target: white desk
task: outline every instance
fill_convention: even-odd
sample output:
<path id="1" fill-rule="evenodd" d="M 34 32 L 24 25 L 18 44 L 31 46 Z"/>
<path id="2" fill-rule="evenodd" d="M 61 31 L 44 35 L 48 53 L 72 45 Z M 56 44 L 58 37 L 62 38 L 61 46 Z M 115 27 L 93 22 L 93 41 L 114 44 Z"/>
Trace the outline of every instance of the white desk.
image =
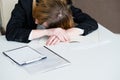
<path id="1" fill-rule="evenodd" d="M 44 73 L 42 73 L 42 74 L 38 72 L 34 74 L 30 74 L 20 67 L 13 62 L 2 54 L 3 51 L 15 48 L 21 46 L 26 45 L 26 44 L 15 42 L 10 42 L 6 41 L 5 37 L 3 36 L 0 37 L 0 80 L 120 80 L 120 37 L 117 36 L 102 26 L 100 24 L 97 33 L 95 32 L 94 32 L 89 35 L 94 35 L 96 34 L 99 33 L 98 41 L 94 42 L 94 41 L 90 43 L 91 42 L 86 43 L 88 42 L 79 43 L 67 44 L 64 45 L 64 48 L 62 47 L 63 45 L 57 46 L 54 49 L 54 50 L 62 56 L 67 59 L 71 62 L 71 65 L 61 68 Z M 52 46 L 51 49 L 53 49 L 54 48 Z"/>

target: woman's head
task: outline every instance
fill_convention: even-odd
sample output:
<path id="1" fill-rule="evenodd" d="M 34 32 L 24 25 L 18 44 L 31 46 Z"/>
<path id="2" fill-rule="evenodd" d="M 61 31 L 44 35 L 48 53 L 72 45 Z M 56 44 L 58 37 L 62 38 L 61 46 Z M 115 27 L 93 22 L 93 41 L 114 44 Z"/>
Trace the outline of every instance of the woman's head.
<path id="1" fill-rule="evenodd" d="M 36 20 L 37 18 L 38 24 L 43 24 L 41 23 L 47 22 L 49 27 L 47 28 L 53 28 L 60 27 L 64 29 L 68 29 L 74 26 L 74 24 L 71 11 L 68 5 L 67 6 L 67 2 L 64 1 L 66 0 L 40 0 L 36 7 L 34 8 L 33 12 L 33 16 Z"/>

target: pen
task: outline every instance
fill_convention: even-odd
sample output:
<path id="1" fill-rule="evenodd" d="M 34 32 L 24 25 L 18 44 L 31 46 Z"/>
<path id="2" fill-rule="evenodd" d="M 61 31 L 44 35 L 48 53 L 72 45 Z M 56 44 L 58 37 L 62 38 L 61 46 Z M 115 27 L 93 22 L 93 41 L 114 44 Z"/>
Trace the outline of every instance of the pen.
<path id="1" fill-rule="evenodd" d="M 22 65 L 25 65 L 31 63 L 38 61 L 43 60 L 47 58 L 45 55 L 44 57 L 40 58 L 40 57 L 33 59 L 29 61 L 25 61 Z"/>

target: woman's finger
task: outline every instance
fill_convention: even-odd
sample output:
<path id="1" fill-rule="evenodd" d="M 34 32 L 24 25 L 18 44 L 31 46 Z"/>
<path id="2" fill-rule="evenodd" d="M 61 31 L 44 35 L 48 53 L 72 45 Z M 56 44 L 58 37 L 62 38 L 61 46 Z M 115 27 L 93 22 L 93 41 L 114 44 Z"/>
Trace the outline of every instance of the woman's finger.
<path id="1" fill-rule="evenodd" d="M 50 45 L 52 43 L 56 36 L 52 35 L 54 36 L 49 36 L 51 37 L 47 40 L 46 45 Z"/>
<path id="2" fill-rule="evenodd" d="M 65 32 L 61 30 L 62 31 L 55 32 L 54 35 L 55 35 L 63 42 L 65 42 L 69 40 L 69 37 L 66 32 Z"/>
<path id="3" fill-rule="evenodd" d="M 57 37 L 51 42 L 52 43 L 48 45 L 54 45 L 60 42 L 60 41 Z"/>

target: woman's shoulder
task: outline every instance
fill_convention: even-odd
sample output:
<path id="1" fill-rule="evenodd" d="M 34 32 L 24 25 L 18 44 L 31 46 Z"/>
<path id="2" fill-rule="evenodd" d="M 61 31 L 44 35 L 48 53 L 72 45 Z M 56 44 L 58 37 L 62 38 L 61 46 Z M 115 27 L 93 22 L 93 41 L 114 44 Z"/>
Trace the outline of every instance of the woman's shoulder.
<path id="1" fill-rule="evenodd" d="M 24 2 L 32 2 L 34 0 L 19 0 L 17 1 Z"/>
<path id="2" fill-rule="evenodd" d="M 24 6 L 31 6 L 33 1 L 34 0 L 18 0 L 18 4 L 20 4 Z"/>
<path id="3" fill-rule="evenodd" d="M 18 0 L 18 5 L 19 5 L 24 9 L 28 11 L 31 10 L 32 6 L 32 4 L 33 0 Z"/>

